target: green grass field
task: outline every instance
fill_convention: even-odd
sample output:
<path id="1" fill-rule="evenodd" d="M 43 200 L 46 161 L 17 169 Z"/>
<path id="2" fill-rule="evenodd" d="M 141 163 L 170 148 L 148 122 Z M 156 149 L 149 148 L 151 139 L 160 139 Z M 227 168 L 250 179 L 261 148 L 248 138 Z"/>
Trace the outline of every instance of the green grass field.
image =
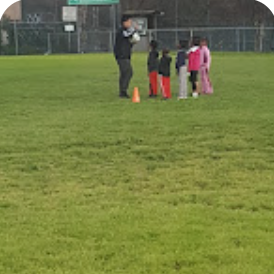
<path id="1" fill-rule="evenodd" d="M 171 101 L 147 100 L 146 55 L 135 55 L 133 59 L 135 74 L 131 87 L 138 86 L 142 95 L 142 103 L 137 105 L 117 99 L 117 68 L 111 55 L 97 55 L 0 58 L 1 77 L 0 104 L 0 274 L 142 274 L 270 274 L 274 273 L 274 68 L 274 55 L 238 54 L 215 54 L 212 71 L 215 92 L 214 96 L 177 102 L 176 95 L 178 86 L 174 71 L 172 76 L 174 97 Z"/>

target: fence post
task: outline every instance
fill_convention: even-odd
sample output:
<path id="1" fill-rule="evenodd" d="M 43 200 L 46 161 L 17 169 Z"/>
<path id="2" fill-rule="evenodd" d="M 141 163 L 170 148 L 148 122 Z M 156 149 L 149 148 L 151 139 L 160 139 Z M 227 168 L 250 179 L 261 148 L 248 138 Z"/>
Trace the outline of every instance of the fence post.
<path id="1" fill-rule="evenodd" d="M 78 53 L 81 53 L 81 33 L 80 24 L 78 24 L 77 29 L 77 49 Z"/>
<path id="2" fill-rule="evenodd" d="M 71 53 L 71 33 L 69 30 L 68 35 L 68 53 Z"/>
<path id="3" fill-rule="evenodd" d="M 77 49 L 78 53 L 81 53 L 81 36 L 82 28 L 81 23 L 79 19 L 81 16 L 82 18 L 82 13 L 80 12 L 81 10 L 79 7 L 77 10 L 77 16 L 78 14 L 77 19 L 76 27 L 77 29 Z"/>
<path id="4" fill-rule="evenodd" d="M 247 30 L 243 29 L 243 51 L 246 51 L 246 31 Z"/>
<path id="5" fill-rule="evenodd" d="M 3 20 L 1 20 L 0 23 L 0 55 L 2 55 L 2 48 L 3 40 L 2 42 L 3 35 L 3 31 L 2 33 L 3 29 L 3 22 L 2 24 Z"/>
<path id="6" fill-rule="evenodd" d="M 259 47 L 261 53 L 262 52 L 264 51 L 264 39 L 265 33 L 264 26 L 263 22 L 260 27 L 260 43 Z"/>
<path id="7" fill-rule="evenodd" d="M 237 52 L 240 52 L 240 31 L 237 27 L 236 32 L 236 42 L 237 44 L 236 43 Z"/>
<path id="8" fill-rule="evenodd" d="M 49 32 L 47 35 L 47 42 L 48 54 L 52 54 L 52 50 L 51 39 L 51 35 Z"/>
<path id="9" fill-rule="evenodd" d="M 109 43 L 110 41 L 109 46 L 109 52 L 113 52 L 112 51 L 114 47 L 114 45 L 113 38 L 114 36 L 111 30 L 109 33 Z"/>
<path id="10" fill-rule="evenodd" d="M 193 29 L 190 29 L 190 40 L 192 40 L 194 36 L 193 33 Z"/>
<path id="11" fill-rule="evenodd" d="M 175 44 L 173 45 L 177 45 L 178 43 L 179 37 L 178 39 L 179 35 L 178 32 L 178 28 L 176 28 L 175 37 Z"/>
<path id="12" fill-rule="evenodd" d="M 112 36 L 113 34 L 112 41 L 112 46 L 114 46 L 114 43 L 116 36 L 117 20 L 117 14 L 116 5 L 112 5 L 111 10 L 112 10 L 113 24 L 113 31 Z"/>
<path id="13" fill-rule="evenodd" d="M 212 34 L 210 34 L 209 37 L 209 43 L 210 47 L 213 47 L 212 40 Z"/>
<path id="14" fill-rule="evenodd" d="M 148 30 L 148 34 L 149 40 L 150 42 L 153 38 L 152 30 Z M 154 32 L 157 33 L 157 30 Z"/>
<path id="15" fill-rule="evenodd" d="M 19 48 L 18 39 L 17 24 L 15 19 L 14 24 L 14 33 L 15 47 L 15 55 L 18 55 L 19 53 Z"/>

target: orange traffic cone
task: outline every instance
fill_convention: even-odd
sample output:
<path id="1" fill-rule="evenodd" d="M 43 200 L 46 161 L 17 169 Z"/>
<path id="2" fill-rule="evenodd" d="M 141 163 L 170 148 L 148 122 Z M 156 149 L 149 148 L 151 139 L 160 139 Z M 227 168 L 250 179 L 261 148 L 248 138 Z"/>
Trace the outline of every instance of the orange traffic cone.
<path id="1" fill-rule="evenodd" d="M 134 103 L 140 103 L 140 96 L 139 91 L 137 87 L 134 88 L 134 89 L 132 101 Z"/>

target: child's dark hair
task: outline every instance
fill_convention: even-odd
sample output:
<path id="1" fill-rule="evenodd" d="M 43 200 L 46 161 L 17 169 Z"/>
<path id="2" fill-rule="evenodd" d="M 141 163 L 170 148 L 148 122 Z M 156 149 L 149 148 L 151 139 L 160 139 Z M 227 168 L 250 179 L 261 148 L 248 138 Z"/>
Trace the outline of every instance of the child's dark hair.
<path id="1" fill-rule="evenodd" d="M 194 46 L 199 46 L 200 44 L 200 38 L 198 37 L 194 37 L 192 40 L 193 47 Z"/>
<path id="2" fill-rule="evenodd" d="M 180 40 L 179 43 L 179 47 L 180 49 L 184 49 L 188 47 L 188 42 L 185 40 Z"/>
<path id="3" fill-rule="evenodd" d="M 164 56 L 168 55 L 170 51 L 168 51 L 170 50 L 166 48 L 162 50 L 162 55 Z"/>
<path id="4" fill-rule="evenodd" d="M 200 40 L 200 42 L 203 42 L 208 43 L 208 39 L 206 37 L 202 37 Z"/>
<path id="5" fill-rule="evenodd" d="M 157 49 L 158 47 L 158 42 L 156 40 L 152 40 L 150 43 L 150 47 L 153 49 Z"/>
<path id="6" fill-rule="evenodd" d="M 122 25 L 124 22 L 126 22 L 131 19 L 131 17 L 127 15 L 122 15 L 121 20 Z"/>

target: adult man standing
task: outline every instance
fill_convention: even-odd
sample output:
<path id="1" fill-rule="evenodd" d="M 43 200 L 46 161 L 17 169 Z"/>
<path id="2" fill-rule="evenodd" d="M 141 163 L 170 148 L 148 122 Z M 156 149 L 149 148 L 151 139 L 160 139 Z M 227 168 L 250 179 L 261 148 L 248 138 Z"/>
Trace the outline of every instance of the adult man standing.
<path id="1" fill-rule="evenodd" d="M 131 57 L 133 44 L 137 42 L 140 38 L 137 32 L 136 28 L 132 27 L 132 22 L 131 18 L 127 16 L 123 16 L 121 21 L 122 25 L 121 29 L 117 32 L 116 39 L 114 50 L 114 54 L 120 71 L 119 88 L 120 86 L 120 95 L 119 93 L 120 98 L 129 98 L 128 92 L 127 94 L 130 81 L 133 75 L 133 70 L 131 64 Z"/>

